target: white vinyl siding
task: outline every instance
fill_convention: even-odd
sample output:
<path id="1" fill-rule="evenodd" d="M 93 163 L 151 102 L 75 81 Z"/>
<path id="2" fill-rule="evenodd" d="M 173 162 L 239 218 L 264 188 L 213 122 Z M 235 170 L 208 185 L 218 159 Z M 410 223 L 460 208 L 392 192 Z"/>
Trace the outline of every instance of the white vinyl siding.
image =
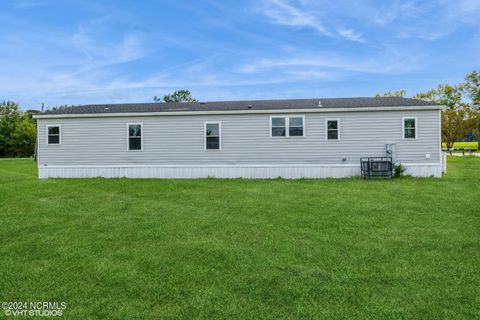
<path id="1" fill-rule="evenodd" d="M 40 166 L 61 165 L 99 165 L 103 166 L 116 165 L 218 165 L 319 164 L 347 164 L 358 165 L 360 156 L 385 156 L 385 143 L 396 143 L 397 160 L 403 163 L 439 162 L 440 148 L 439 114 L 438 110 L 381 111 L 304 114 L 304 138 L 271 138 L 271 114 L 259 114 L 164 116 L 45 119 L 38 119 Z M 221 122 L 221 152 L 205 152 L 205 122 Z M 143 123 L 142 132 L 143 152 L 129 152 L 126 130 L 126 123 Z M 341 124 L 341 139 L 334 143 L 325 140 L 326 119 L 338 119 Z M 61 145 L 49 148 L 46 144 L 46 125 L 61 125 Z M 403 118 L 417 118 L 417 140 L 403 139 Z M 431 158 L 426 160 L 426 154 L 430 154 Z"/>

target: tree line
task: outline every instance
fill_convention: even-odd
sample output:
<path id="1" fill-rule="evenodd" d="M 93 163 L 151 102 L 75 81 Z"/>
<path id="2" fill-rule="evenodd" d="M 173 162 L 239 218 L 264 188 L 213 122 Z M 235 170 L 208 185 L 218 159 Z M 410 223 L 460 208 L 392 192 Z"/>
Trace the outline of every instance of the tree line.
<path id="1" fill-rule="evenodd" d="M 37 110 L 33 110 L 21 111 L 18 105 L 14 102 L 9 101 L 0 102 L 0 157 L 29 157 L 34 154 L 36 139 L 36 123 L 32 116 L 34 114 L 40 112 Z"/>

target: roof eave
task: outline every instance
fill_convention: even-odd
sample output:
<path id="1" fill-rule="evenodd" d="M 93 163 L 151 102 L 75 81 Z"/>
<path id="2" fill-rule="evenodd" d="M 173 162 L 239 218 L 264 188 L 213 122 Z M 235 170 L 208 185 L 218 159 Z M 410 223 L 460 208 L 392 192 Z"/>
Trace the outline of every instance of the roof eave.
<path id="1" fill-rule="evenodd" d="M 404 111 L 427 110 L 441 110 L 445 109 L 445 106 L 439 105 L 426 105 L 420 106 L 370 107 L 356 107 L 334 108 L 321 107 L 315 108 L 293 109 L 286 109 L 240 110 L 229 110 L 207 111 L 198 111 L 146 112 L 135 112 L 113 113 L 84 113 L 70 114 L 66 113 L 62 114 L 41 114 L 33 115 L 33 118 L 37 119 L 60 118 L 77 118 L 100 117 L 121 117 L 144 116 L 180 116 L 203 115 L 243 114 L 270 114 L 293 113 L 314 113 L 337 112 L 354 112 L 377 111 Z"/>

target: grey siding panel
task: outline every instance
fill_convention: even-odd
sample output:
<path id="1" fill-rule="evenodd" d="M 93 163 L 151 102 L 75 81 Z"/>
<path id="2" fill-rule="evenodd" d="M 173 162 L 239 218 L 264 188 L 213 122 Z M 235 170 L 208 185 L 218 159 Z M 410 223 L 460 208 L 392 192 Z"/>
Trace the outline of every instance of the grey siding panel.
<path id="1" fill-rule="evenodd" d="M 358 164 L 360 156 L 384 156 L 385 143 L 397 143 L 397 160 L 406 163 L 426 163 L 439 162 L 439 110 L 409 111 L 348 112 L 334 113 L 305 113 L 305 137 L 286 138 L 270 137 L 270 114 L 211 115 L 135 117 L 38 119 L 39 141 L 39 165 L 89 165 L 93 166 L 124 165 L 166 165 L 241 164 Z M 222 121 L 222 150 L 204 150 L 204 121 Z M 127 123 L 143 123 L 143 151 L 127 151 Z M 402 118 L 407 116 L 418 117 L 418 140 L 404 140 L 402 130 Z M 325 121 L 329 118 L 340 119 L 340 141 L 325 141 Z M 61 125 L 61 145 L 46 145 L 46 125 Z M 343 162 L 341 157 L 346 157 L 347 161 Z M 430 154 L 430 159 L 426 159 L 426 154 Z"/>

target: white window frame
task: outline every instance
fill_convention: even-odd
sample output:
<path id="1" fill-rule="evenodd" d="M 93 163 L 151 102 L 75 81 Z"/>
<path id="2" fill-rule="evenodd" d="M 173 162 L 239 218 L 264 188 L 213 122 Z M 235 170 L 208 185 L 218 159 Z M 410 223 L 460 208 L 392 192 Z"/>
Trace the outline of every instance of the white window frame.
<path id="1" fill-rule="evenodd" d="M 402 138 L 405 140 L 416 140 L 418 137 L 418 121 L 417 117 L 403 117 L 402 120 Z M 405 135 L 405 120 L 409 120 L 412 119 L 415 121 L 415 125 L 414 130 L 415 128 L 415 137 L 413 138 L 406 138 Z"/>
<path id="2" fill-rule="evenodd" d="M 204 151 L 213 152 L 222 150 L 222 125 L 221 121 L 205 121 L 204 124 L 204 133 L 203 137 L 204 141 Z M 217 149 L 207 149 L 207 125 L 209 124 L 218 124 L 219 128 L 219 136 L 218 134 L 219 140 L 219 148 Z"/>
<path id="3" fill-rule="evenodd" d="M 53 125 L 53 124 L 51 125 L 47 125 L 46 128 L 46 144 L 49 145 L 61 145 L 61 143 L 62 137 L 61 139 L 62 134 L 62 130 L 61 125 L 56 125 L 58 124 Z M 54 143 L 49 143 L 49 128 L 51 128 L 52 127 L 58 127 L 59 129 L 59 142 L 58 144 Z"/>
<path id="4" fill-rule="evenodd" d="M 270 133 L 270 137 L 275 139 L 280 138 L 280 139 L 285 138 L 302 138 L 306 136 L 306 132 L 305 115 L 270 115 L 270 123 L 269 127 Z M 285 126 L 286 132 L 285 136 L 273 136 L 272 133 L 272 124 L 273 118 L 285 118 Z M 301 136 L 290 136 L 289 130 L 290 128 L 290 118 L 302 118 L 303 130 L 303 135 Z"/>
<path id="5" fill-rule="evenodd" d="M 341 139 L 341 123 L 340 119 L 336 118 L 328 118 L 326 119 L 325 120 L 325 140 L 328 141 L 340 141 Z M 337 139 L 329 139 L 328 136 L 328 122 L 330 121 L 337 121 Z"/>
<path id="6" fill-rule="evenodd" d="M 270 133 L 270 137 L 273 138 L 284 138 L 288 137 L 288 116 L 280 115 L 274 115 L 276 116 L 270 115 L 269 121 L 270 121 L 269 125 Z M 284 118 L 285 120 L 285 127 L 286 133 L 285 131 L 285 136 L 273 136 L 272 134 L 273 122 L 273 118 Z"/>
<path id="7" fill-rule="evenodd" d="M 139 152 L 143 151 L 144 135 L 143 127 L 143 123 L 139 122 L 134 122 L 136 123 L 127 123 L 126 125 L 126 129 L 127 145 L 126 147 L 128 152 Z M 129 126 L 131 125 L 140 125 L 141 129 L 141 148 L 140 150 L 130 149 L 129 141 L 130 137 L 129 132 Z"/>

